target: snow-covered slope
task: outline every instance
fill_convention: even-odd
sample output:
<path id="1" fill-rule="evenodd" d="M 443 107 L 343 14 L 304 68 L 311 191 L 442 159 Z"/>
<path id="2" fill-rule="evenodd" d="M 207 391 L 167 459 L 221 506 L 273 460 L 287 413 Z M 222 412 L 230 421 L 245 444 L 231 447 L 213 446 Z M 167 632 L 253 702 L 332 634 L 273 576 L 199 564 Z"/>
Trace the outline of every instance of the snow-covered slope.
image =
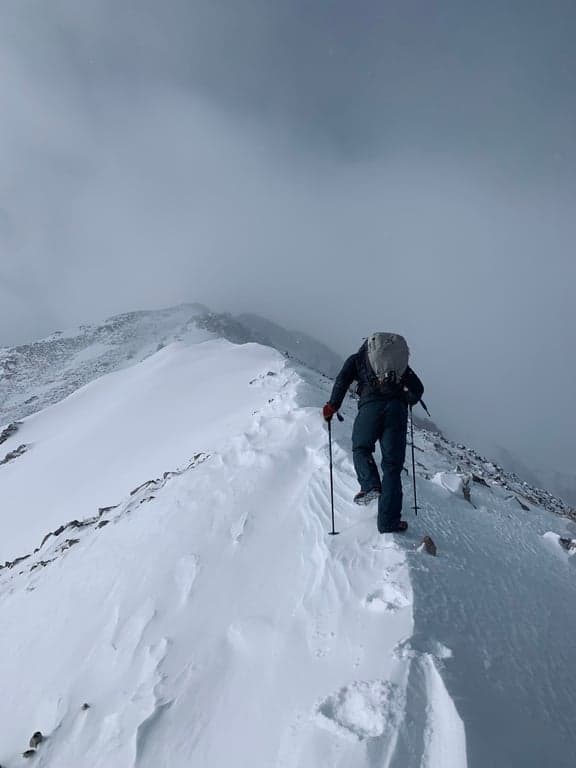
<path id="1" fill-rule="evenodd" d="M 406 537 L 376 534 L 375 508 L 358 508 L 350 502 L 356 487 L 349 449 L 354 402 L 345 404 L 346 423 L 334 425 L 335 494 L 339 537 L 328 536 L 330 514 L 327 438 L 319 410 L 331 382 L 264 346 L 212 339 L 196 344 L 174 343 L 135 365 L 97 379 L 60 403 L 30 417 L 2 445 L 8 453 L 25 444 L 29 448 L 0 468 L 1 546 L 7 565 L 0 570 L 0 764 L 9 768 L 27 763 L 21 755 L 35 730 L 47 736 L 32 759 L 40 766 L 214 768 L 417 768 L 572 766 L 576 741 L 574 728 L 576 605 L 575 558 L 559 541 L 576 537 L 573 522 L 543 509 L 538 498 L 474 454 L 422 430 L 417 433 L 419 517 L 411 516 L 408 475 L 406 508 L 411 527 Z M 431 534 L 439 550 L 435 559 L 417 549 L 423 534 Z"/>
<path id="2" fill-rule="evenodd" d="M 0 349 L 0 424 L 16 421 L 57 402 L 99 376 L 142 360 L 167 344 L 184 339 L 194 342 L 212 335 L 198 329 L 194 320 L 208 312 L 207 308 L 198 304 L 186 304 L 158 311 L 137 311 L 111 317 L 100 325 L 84 325 L 64 331 L 57 331 L 45 339 L 16 347 Z"/>
<path id="3" fill-rule="evenodd" d="M 146 358 L 168 344 L 178 341 L 193 343 L 210 338 L 225 338 L 235 343 L 255 342 L 272 347 L 316 370 L 333 376 L 343 361 L 322 343 L 306 335 L 287 330 L 256 315 L 233 316 L 227 313 L 215 313 L 198 303 L 181 305 L 160 310 L 135 311 L 111 317 L 100 325 L 85 325 L 54 333 L 45 339 L 16 347 L 0 349 L 0 425 L 14 422 L 57 402 L 87 383 L 106 373 L 118 370 Z"/>

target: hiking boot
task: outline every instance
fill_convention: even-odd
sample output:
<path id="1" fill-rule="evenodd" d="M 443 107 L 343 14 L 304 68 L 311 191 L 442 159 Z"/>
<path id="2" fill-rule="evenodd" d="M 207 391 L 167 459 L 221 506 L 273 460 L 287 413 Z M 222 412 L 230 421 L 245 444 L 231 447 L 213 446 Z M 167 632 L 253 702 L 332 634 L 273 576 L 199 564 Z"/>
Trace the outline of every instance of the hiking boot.
<path id="1" fill-rule="evenodd" d="M 367 505 L 373 501 L 378 499 L 380 495 L 380 489 L 374 488 L 370 490 L 365 492 L 361 491 L 354 496 L 354 503 L 361 505 Z"/>
<path id="2" fill-rule="evenodd" d="M 403 532 L 407 531 L 408 527 L 408 523 L 404 520 L 400 520 L 396 526 L 392 528 L 387 528 L 379 532 L 382 533 L 396 533 Z"/>

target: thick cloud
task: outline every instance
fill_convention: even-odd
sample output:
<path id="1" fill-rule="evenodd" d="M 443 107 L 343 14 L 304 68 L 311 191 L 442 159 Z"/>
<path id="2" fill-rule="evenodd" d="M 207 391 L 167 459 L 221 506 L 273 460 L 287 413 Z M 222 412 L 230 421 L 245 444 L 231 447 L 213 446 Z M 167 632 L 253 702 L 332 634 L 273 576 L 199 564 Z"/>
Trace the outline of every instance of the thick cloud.
<path id="1" fill-rule="evenodd" d="M 574 343 L 576 266 L 573 258 L 575 185 L 574 10 L 570 4 L 454 3 L 309 2 L 148 0 L 61 0 L 5 3 L 0 24 L 0 344 L 17 343 L 73 322 L 97 319 L 116 311 L 196 300 L 224 310 L 257 312 L 320 337 L 345 355 L 371 330 L 397 329 L 409 336 L 416 366 L 426 380 L 433 415 L 457 435 L 487 449 L 504 444 L 528 463 L 572 471 L 576 366 L 571 353 Z"/>

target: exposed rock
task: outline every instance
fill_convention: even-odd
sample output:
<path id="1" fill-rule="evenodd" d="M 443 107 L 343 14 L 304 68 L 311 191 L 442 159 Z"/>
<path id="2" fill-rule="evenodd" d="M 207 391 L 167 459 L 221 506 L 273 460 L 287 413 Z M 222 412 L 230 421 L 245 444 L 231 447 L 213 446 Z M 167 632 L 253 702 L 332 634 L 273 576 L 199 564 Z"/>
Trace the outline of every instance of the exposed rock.
<path id="1" fill-rule="evenodd" d="M 32 736 L 30 740 L 29 745 L 32 749 L 36 749 L 44 740 L 43 734 L 39 731 L 36 731 Z"/>
<path id="2" fill-rule="evenodd" d="M 34 549 L 33 554 L 37 554 L 51 537 L 58 537 L 65 531 L 71 529 L 82 529 L 88 527 L 102 528 L 109 524 L 110 520 L 99 520 L 102 514 L 120 507 L 120 504 L 99 508 L 97 516 L 80 521 L 75 519 L 46 534 L 42 540 L 40 546 Z M 163 479 L 148 481 L 132 492 L 132 496 L 139 490 L 153 484 L 159 489 L 163 487 L 170 478 L 179 476 L 209 459 L 211 454 L 195 453 L 186 466 L 176 470 L 163 473 Z M 6 568 L 11 569 L 16 565 L 32 557 L 32 553 L 10 561 L 6 561 L 4 565 L 0 565 L 0 571 Z M 80 539 L 76 538 L 66 539 L 56 550 L 60 553 L 79 543 Z M 42 560 L 32 565 L 30 571 L 41 567 L 45 567 L 57 558 L 52 558 L 47 560 Z M 151 495 L 137 501 L 137 506 L 151 501 L 156 497 Z M 135 508 L 136 500 L 124 504 L 125 512 Z M 20 574 L 25 572 L 20 570 Z"/>
<path id="3" fill-rule="evenodd" d="M 9 424 L 0 434 L 0 444 L 5 442 L 13 435 L 18 431 L 22 423 L 23 422 L 17 421 Z"/>
<path id="4" fill-rule="evenodd" d="M 422 551 L 432 556 L 437 556 L 437 549 L 435 543 L 429 535 L 423 536 L 423 538 L 419 547 L 418 546 L 418 551 Z"/>
<path id="5" fill-rule="evenodd" d="M 576 521 L 576 510 L 568 506 L 560 498 L 541 488 L 532 487 L 528 482 L 521 480 L 515 473 L 507 472 L 498 464 L 489 460 L 472 449 L 461 447 L 440 435 L 421 429 L 420 436 L 428 445 L 433 447 L 438 453 L 453 458 L 455 466 L 461 462 L 468 472 L 473 473 L 473 481 L 489 487 L 500 486 L 511 494 L 509 498 L 520 495 L 529 503 L 536 507 L 541 507 L 545 510 L 569 519 Z"/>
<path id="6" fill-rule="evenodd" d="M 570 552 L 576 552 L 576 539 L 571 539 L 563 537 L 559 537 L 559 542 L 563 548 Z"/>
<path id="7" fill-rule="evenodd" d="M 519 497 L 515 497 L 517 501 L 521 508 L 525 511 L 530 511 L 530 507 L 529 507 L 522 502 Z"/>
<path id="8" fill-rule="evenodd" d="M 81 708 L 82 711 L 86 711 L 91 708 L 89 703 L 84 703 Z"/>
<path id="9" fill-rule="evenodd" d="M 36 750 L 34 749 L 29 749 L 22 753 L 22 757 L 27 758 L 31 758 L 35 756 L 36 754 Z"/>
<path id="10" fill-rule="evenodd" d="M 8 453 L 0 463 L 0 465 L 4 465 L 14 460 L 25 453 L 29 447 L 27 444 L 21 444 L 18 448 Z"/>
<path id="11" fill-rule="evenodd" d="M 7 568 L 11 569 L 12 568 L 16 565 L 28 559 L 31 555 L 27 555 L 14 559 L 16 560 L 10 561 L 6 561 L 3 567 L 2 565 L 1 568 Z"/>
<path id="12" fill-rule="evenodd" d="M 102 507 L 98 508 L 98 515 L 99 517 L 119 507 L 119 505 L 112 505 L 114 506 L 110 506 Z"/>
<path id="13" fill-rule="evenodd" d="M 68 549 L 69 549 L 76 544 L 79 543 L 79 539 L 67 539 L 58 549 L 58 551 L 62 552 L 67 550 Z"/>
<path id="14" fill-rule="evenodd" d="M 463 495 L 466 501 L 472 504 L 471 497 L 471 492 L 472 476 L 468 474 L 464 474 L 462 478 L 463 482 Z"/>
<path id="15" fill-rule="evenodd" d="M 134 489 L 130 492 L 130 496 L 132 496 L 139 492 L 141 490 L 151 485 L 153 485 L 160 482 L 158 478 L 154 480 L 150 480 L 143 483 L 139 486 Z"/>

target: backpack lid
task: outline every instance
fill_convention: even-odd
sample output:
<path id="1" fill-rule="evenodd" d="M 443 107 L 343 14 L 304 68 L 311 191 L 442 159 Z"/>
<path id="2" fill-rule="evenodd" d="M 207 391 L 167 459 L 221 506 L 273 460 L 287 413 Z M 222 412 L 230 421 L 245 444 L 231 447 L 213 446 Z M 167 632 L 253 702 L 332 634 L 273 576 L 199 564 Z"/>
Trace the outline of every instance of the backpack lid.
<path id="1" fill-rule="evenodd" d="M 376 332 L 369 336 L 366 342 L 367 357 L 370 368 L 380 384 L 386 383 L 391 384 L 399 383 L 408 366 L 409 356 L 409 348 L 404 337 L 395 333 Z"/>

